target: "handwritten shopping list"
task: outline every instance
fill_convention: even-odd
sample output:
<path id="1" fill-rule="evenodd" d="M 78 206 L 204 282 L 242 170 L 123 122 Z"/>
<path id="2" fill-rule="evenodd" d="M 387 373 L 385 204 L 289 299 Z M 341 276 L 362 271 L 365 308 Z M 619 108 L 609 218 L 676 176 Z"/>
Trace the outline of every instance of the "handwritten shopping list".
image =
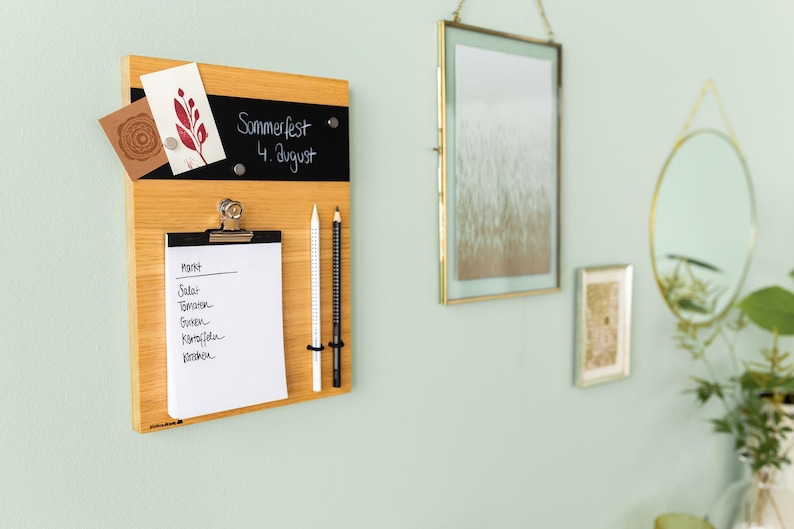
<path id="1" fill-rule="evenodd" d="M 184 246 L 187 234 L 166 234 L 166 279 L 165 286 L 168 394 L 168 413 L 172 418 L 184 419 L 287 398 L 282 315 L 281 242 L 235 244 L 196 244 Z"/>
<path id="2" fill-rule="evenodd" d="M 226 156 L 212 111 L 196 63 L 190 63 L 184 65 L 140 76 L 141 81 L 159 134 L 162 139 L 173 174 L 176 175 L 223 160 Z"/>

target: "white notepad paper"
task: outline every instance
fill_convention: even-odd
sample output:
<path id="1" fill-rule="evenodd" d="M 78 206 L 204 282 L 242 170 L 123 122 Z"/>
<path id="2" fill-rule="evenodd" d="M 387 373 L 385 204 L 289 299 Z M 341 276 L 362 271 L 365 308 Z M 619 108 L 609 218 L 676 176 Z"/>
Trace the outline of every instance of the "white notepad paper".
<path id="1" fill-rule="evenodd" d="M 287 398 L 282 311 L 281 247 L 280 232 L 264 232 L 277 235 L 277 242 L 256 242 L 236 244 L 209 244 L 203 234 L 166 234 L 165 281 L 168 405 L 168 413 L 172 418 L 185 419 Z"/>

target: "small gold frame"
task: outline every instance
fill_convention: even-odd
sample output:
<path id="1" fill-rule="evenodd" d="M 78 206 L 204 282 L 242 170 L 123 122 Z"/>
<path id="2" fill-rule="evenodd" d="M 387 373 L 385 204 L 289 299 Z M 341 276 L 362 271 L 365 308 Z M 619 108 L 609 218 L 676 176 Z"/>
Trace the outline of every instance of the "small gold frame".
<path id="1" fill-rule="evenodd" d="M 560 44 L 447 21 L 438 21 L 439 68 L 438 72 L 440 303 L 450 304 L 560 291 L 560 200 L 562 49 Z M 482 101 L 492 106 L 485 112 Z"/>
<path id="2" fill-rule="evenodd" d="M 633 266 L 629 264 L 580 269 L 578 273 L 576 354 L 576 383 L 580 388 L 629 377 L 630 369 L 631 309 Z"/>

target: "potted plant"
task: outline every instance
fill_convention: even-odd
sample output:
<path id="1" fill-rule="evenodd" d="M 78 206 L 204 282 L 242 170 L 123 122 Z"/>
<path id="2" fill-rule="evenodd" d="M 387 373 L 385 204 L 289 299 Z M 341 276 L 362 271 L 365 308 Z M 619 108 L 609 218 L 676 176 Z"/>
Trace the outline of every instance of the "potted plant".
<path id="1" fill-rule="evenodd" d="M 730 494 L 720 502 L 723 520 L 713 520 L 723 526 L 716 529 L 771 528 L 794 529 L 794 499 L 790 491 L 780 485 L 781 474 L 789 468 L 794 409 L 788 405 L 794 392 L 794 359 L 780 348 L 779 336 L 794 335 L 794 292 L 775 286 L 754 291 L 738 303 L 736 309 L 723 318 L 704 326 L 684 321 L 679 323 L 676 335 L 677 346 L 689 352 L 695 360 L 704 364 L 706 377 L 693 377 L 696 386 L 691 390 L 702 405 L 713 400 L 721 401 L 723 413 L 711 421 L 715 432 L 732 435 L 739 460 L 746 462 L 749 478 L 742 484 L 729 488 Z M 770 332 L 770 343 L 750 358 L 740 358 L 737 349 L 737 337 L 750 323 Z M 731 373 L 722 376 L 708 355 L 716 344 L 723 344 L 731 356 Z"/>

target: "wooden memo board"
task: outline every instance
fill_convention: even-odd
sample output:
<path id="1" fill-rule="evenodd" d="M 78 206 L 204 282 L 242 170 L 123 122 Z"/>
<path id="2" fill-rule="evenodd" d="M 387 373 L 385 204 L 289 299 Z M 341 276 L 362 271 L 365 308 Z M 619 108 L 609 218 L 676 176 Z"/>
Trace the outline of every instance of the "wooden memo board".
<path id="1" fill-rule="evenodd" d="M 214 103 L 212 107 L 227 154 L 227 160 L 174 178 L 166 164 L 162 177 L 148 175 L 135 181 L 125 176 L 131 358 L 131 388 L 133 427 L 137 432 L 145 433 L 243 413 L 342 394 L 351 391 L 349 188 L 349 152 L 343 152 L 332 143 L 318 148 L 317 159 L 334 151 L 336 174 L 323 174 L 323 165 L 318 163 L 305 175 L 292 176 L 272 164 L 250 167 L 242 180 L 233 173 L 236 153 L 248 148 L 256 158 L 256 147 L 240 143 L 251 140 L 224 133 L 221 118 L 234 121 L 238 116 L 219 116 Z M 196 232 L 219 228 L 218 202 L 228 197 L 243 204 L 242 229 L 282 231 L 282 269 L 284 346 L 288 399 L 178 421 L 167 414 L 167 387 L 165 314 L 164 239 L 167 232 Z M 211 65 L 197 64 L 208 97 L 238 98 L 264 105 L 298 104 L 321 117 L 326 110 L 340 117 L 346 150 L 348 143 L 348 81 Z M 321 218 L 321 318 L 322 340 L 326 347 L 322 354 L 322 392 L 312 391 L 312 354 L 306 347 L 311 341 L 310 218 L 315 203 Z M 338 205 L 342 218 L 341 243 L 341 264 L 342 386 L 332 387 L 332 357 L 330 347 L 332 327 L 332 270 L 331 231 L 333 212 Z M 123 104 L 142 97 L 141 75 L 181 65 L 186 62 L 133 56 L 122 59 Z M 320 122 L 313 124 L 315 130 L 322 129 Z"/>

